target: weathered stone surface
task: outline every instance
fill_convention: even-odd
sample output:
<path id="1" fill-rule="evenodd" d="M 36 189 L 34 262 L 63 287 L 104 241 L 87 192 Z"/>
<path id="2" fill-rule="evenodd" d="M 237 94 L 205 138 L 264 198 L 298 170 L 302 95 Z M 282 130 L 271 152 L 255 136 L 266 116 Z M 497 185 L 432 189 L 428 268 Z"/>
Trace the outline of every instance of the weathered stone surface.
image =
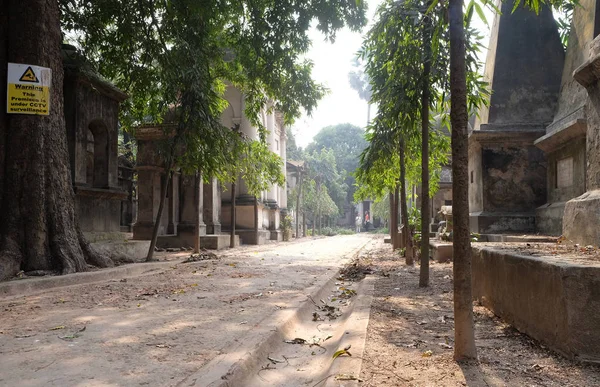
<path id="1" fill-rule="evenodd" d="M 230 235 L 222 234 L 218 234 L 216 235 L 207 235 L 200 237 L 200 244 L 202 248 L 214 250 L 219 250 L 231 247 L 230 246 L 230 242 L 231 240 Z M 237 234 L 235 237 L 235 246 L 240 246 L 240 239 Z"/>
<path id="2" fill-rule="evenodd" d="M 446 242 L 435 240 L 430 240 L 430 248 L 431 256 L 435 261 L 439 263 L 443 263 L 448 262 L 453 260 L 453 244 L 450 242 Z"/>
<path id="3" fill-rule="evenodd" d="M 92 243 L 92 247 L 97 251 L 109 255 L 112 259 L 118 260 L 123 257 L 138 262 L 143 262 L 147 255 L 150 245 L 150 241 L 142 241 L 126 240 L 118 241 L 104 241 Z"/>
<path id="4" fill-rule="evenodd" d="M 479 248 L 473 247 L 472 264 L 473 297 L 514 327 L 568 357 L 590 362 L 600 362 L 600 265 L 587 266 L 573 265 L 547 259 L 521 256 L 489 248 Z"/>
<path id="5" fill-rule="evenodd" d="M 571 200 L 566 203 L 563 221 L 563 235 L 571 241 L 584 245 L 591 244 L 595 246 L 600 245 L 600 189 L 589 191 L 578 197 Z"/>
<path id="6" fill-rule="evenodd" d="M 469 139 L 469 157 L 470 181 L 469 196 L 471 216 L 471 230 L 478 233 L 531 232 L 535 230 L 535 208 L 546 202 L 546 162 L 543 152 L 533 145 L 533 141 L 541 135 L 543 131 L 502 131 L 478 130 L 471 133 Z"/>
<path id="7" fill-rule="evenodd" d="M 254 245 L 261 245 L 267 243 L 268 240 L 270 240 L 270 235 L 271 235 L 269 230 L 257 230 L 259 231 L 251 230 L 236 230 L 236 234 L 241 238 L 241 243 L 245 244 Z"/>
<path id="8" fill-rule="evenodd" d="M 536 231 L 545 235 L 553 235 L 557 236 L 562 234 L 563 228 L 563 221 L 565 202 L 556 202 L 542 205 L 536 209 L 536 217 L 535 221 Z"/>
<path id="9" fill-rule="evenodd" d="M 564 54 L 556 23 L 549 8 L 543 6 L 538 15 L 522 6 L 512 12 L 513 3 L 505 2 L 501 5 L 502 14 L 496 16 L 492 30 L 485 70 L 485 77 L 493 91 L 489 106 L 480 110 L 480 120 L 476 120 L 475 129 L 479 128 L 480 124 L 485 124 L 487 130 L 500 130 L 520 128 L 540 128 L 540 124 L 551 122 L 557 105 L 557 101 L 564 61 Z"/>

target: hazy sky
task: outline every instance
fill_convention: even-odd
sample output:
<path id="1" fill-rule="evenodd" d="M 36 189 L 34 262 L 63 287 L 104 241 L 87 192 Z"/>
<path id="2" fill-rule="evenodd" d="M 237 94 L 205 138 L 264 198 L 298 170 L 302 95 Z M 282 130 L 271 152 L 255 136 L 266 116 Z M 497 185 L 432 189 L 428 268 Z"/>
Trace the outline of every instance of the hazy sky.
<path id="1" fill-rule="evenodd" d="M 362 42 L 362 36 L 367 30 L 367 26 L 362 33 L 353 33 L 346 29 L 338 32 L 336 40 L 333 44 L 324 41 L 322 35 L 314 29 L 310 32 L 313 42 L 312 47 L 307 57 L 314 62 L 313 79 L 327 86 L 331 93 L 321 100 L 317 108 L 313 113 L 312 117 L 304 116 L 296 121 L 292 128 L 296 141 L 299 146 L 305 147 L 323 127 L 347 122 L 362 127 L 366 127 L 367 115 L 367 102 L 360 99 L 356 91 L 351 88 L 348 79 L 348 73 L 353 70 L 352 61 L 356 53 L 360 49 Z M 372 21 L 376 8 L 383 0 L 368 0 L 368 12 L 369 24 Z M 492 22 L 492 17 L 488 17 L 488 21 Z M 371 118 L 375 110 L 372 108 Z M 479 58 L 485 60 L 484 55 Z"/>

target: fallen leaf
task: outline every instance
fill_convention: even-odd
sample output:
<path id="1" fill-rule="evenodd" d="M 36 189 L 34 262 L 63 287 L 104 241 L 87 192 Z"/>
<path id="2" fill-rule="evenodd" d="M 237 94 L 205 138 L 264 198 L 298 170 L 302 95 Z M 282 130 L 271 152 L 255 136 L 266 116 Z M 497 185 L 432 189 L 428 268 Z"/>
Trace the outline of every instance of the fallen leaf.
<path id="1" fill-rule="evenodd" d="M 348 352 L 351 347 L 351 345 L 349 345 L 343 349 L 337 351 L 332 355 L 333 359 L 335 359 L 340 356 L 345 355 L 352 356 L 350 352 Z"/>
<path id="2" fill-rule="evenodd" d="M 71 340 L 75 339 L 81 336 L 77 333 L 73 333 L 73 334 L 62 336 L 58 336 L 59 338 L 60 339 L 68 341 Z"/>
<path id="3" fill-rule="evenodd" d="M 306 342 L 306 340 L 301 338 L 295 338 L 292 340 L 286 340 L 283 342 L 290 344 L 305 344 Z"/>
<path id="4" fill-rule="evenodd" d="M 422 357 L 431 357 L 433 354 L 434 353 L 430 350 L 428 350 L 422 353 Z"/>
<path id="5" fill-rule="evenodd" d="M 269 356 L 266 358 L 274 364 L 281 363 L 285 363 L 285 360 L 282 360 L 274 358 L 270 356 Z"/>
<path id="6" fill-rule="evenodd" d="M 351 374 L 339 374 L 335 376 L 335 380 L 348 381 L 362 381 L 362 380 L 355 376 Z"/>

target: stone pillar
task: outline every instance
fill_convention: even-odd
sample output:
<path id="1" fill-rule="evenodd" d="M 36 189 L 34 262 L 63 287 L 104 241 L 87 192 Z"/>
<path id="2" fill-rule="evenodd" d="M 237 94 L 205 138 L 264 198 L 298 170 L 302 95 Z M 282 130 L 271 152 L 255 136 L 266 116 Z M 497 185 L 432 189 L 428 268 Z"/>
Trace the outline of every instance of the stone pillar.
<path id="1" fill-rule="evenodd" d="M 586 89 L 588 96 L 585 110 L 587 118 L 586 147 L 585 193 L 567 202 L 565 206 L 563 222 L 563 235 L 569 240 L 579 244 L 597 246 L 600 242 L 600 108 L 600 35 L 591 42 L 589 53 L 589 57 L 574 73 L 574 79 Z"/>
<path id="2" fill-rule="evenodd" d="M 133 239 L 142 240 L 147 240 L 151 239 L 152 233 L 154 227 L 157 207 L 154 203 L 159 203 L 161 190 L 160 187 L 160 175 L 163 169 L 156 167 L 137 167 L 138 176 L 137 201 L 137 219 L 133 229 Z"/>
<path id="3" fill-rule="evenodd" d="M 535 209 L 546 202 L 546 160 L 543 152 L 534 146 L 534 141 L 545 133 L 545 128 L 552 120 L 557 104 L 561 75 L 564 62 L 564 54 L 557 27 L 549 8 L 542 6 L 539 16 L 521 6 L 512 13 L 512 4 L 502 3 L 502 14 L 495 17 L 486 64 L 485 76 L 492 90 L 489 108 L 483 108 L 469 137 L 469 165 L 470 181 L 469 196 L 472 231 L 482 233 L 535 232 Z"/>
<path id="4" fill-rule="evenodd" d="M 279 154 L 277 147 L 276 140 L 275 114 L 276 113 L 272 112 L 267 114 L 266 120 L 267 136 L 266 140 L 269 148 L 274 154 Z M 278 187 L 276 184 L 272 184 L 266 192 L 266 196 L 265 205 L 272 209 L 276 209 L 278 204 L 277 201 L 277 195 Z"/>
<path id="5" fill-rule="evenodd" d="M 180 222 L 177 227 L 180 240 L 184 247 L 195 247 L 195 231 L 196 223 L 199 222 L 199 236 L 206 235 L 206 226 L 203 220 L 202 214 L 203 210 L 203 186 L 201 176 L 191 175 L 182 175 L 180 181 L 180 204 L 179 208 L 180 214 Z"/>
<path id="6" fill-rule="evenodd" d="M 156 142 L 164 138 L 165 130 L 168 126 L 158 126 L 139 127 L 136 132 L 136 137 L 138 144 L 137 164 L 136 169 L 138 173 L 138 186 L 137 188 L 138 200 L 137 220 L 133 227 L 134 239 L 143 240 L 151 239 L 158 209 L 162 195 L 161 182 L 161 178 L 164 173 L 164 161 L 157 150 Z M 169 202 L 167 202 L 165 210 L 163 212 L 159 230 L 159 235 L 164 235 L 167 231 L 169 221 L 171 218 L 174 227 L 179 217 L 172 215 L 169 219 Z M 178 200 L 172 204 L 178 203 Z"/>
<path id="7" fill-rule="evenodd" d="M 280 155 L 283 161 L 282 170 L 282 174 L 286 177 L 287 148 L 286 150 L 287 144 L 287 140 L 286 129 L 282 122 L 281 128 L 280 141 Z M 287 181 L 280 189 L 279 206 L 283 209 L 287 209 Z"/>
<path id="8" fill-rule="evenodd" d="M 168 220 L 167 233 L 172 235 L 177 234 L 177 226 L 176 213 L 178 210 L 178 186 L 177 182 L 178 178 L 175 173 L 173 174 L 168 184 L 167 212 Z"/>
<path id="9" fill-rule="evenodd" d="M 216 178 L 212 178 L 209 183 L 205 183 L 203 191 L 204 199 L 204 207 L 203 214 L 206 225 L 206 234 L 221 234 L 221 191 L 219 185 L 219 183 Z"/>

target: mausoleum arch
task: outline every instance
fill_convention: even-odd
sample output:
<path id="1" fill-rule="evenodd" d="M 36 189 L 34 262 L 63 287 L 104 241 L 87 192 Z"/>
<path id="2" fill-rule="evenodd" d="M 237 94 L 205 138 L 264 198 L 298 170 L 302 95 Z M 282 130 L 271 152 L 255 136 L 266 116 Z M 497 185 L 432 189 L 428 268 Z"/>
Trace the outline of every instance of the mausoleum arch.
<path id="1" fill-rule="evenodd" d="M 109 176 L 109 140 L 108 127 L 102 119 L 97 119 L 90 122 L 87 129 L 87 144 L 86 148 L 87 154 L 86 160 L 87 160 L 86 176 L 87 184 L 95 188 L 106 188 L 109 184 L 108 180 Z"/>

